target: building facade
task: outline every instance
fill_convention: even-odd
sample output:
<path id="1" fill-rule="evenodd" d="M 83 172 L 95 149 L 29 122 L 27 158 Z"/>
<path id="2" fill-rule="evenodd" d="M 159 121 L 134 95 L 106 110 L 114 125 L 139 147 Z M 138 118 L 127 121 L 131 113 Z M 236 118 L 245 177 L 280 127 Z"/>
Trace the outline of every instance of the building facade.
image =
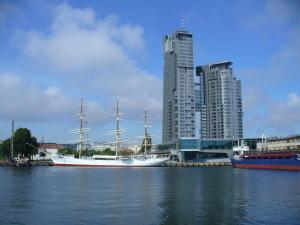
<path id="1" fill-rule="evenodd" d="M 191 138 L 187 138 L 183 137 L 185 138 L 180 138 L 173 143 L 169 144 L 162 144 L 157 147 L 158 151 L 166 154 L 168 153 L 172 155 L 176 155 L 176 157 L 171 158 L 176 161 L 177 160 L 181 162 L 196 161 L 201 161 L 205 159 L 216 158 L 227 158 L 233 155 L 233 147 L 238 145 L 238 142 L 242 141 L 248 146 L 250 150 L 255 150 L 259 149 L 260 144 L 261 140 L 260 138 L 253 138 L 239 139 L 233 138 L 227 139 L 221 138 L 223 139 L 211 139 Z"/>
<path id="2" fill-rule="evenodd" d="M 266 142 L 260 142 L 258 145 L 258 150 L 300 150 L 300 136 L 299 134 L 297 135 L 292 135 L 285 137 L 274 137 L 266 139 Z"/>
<path id="3" fill-rule="evenodd" d="M 186 31 L 179 30 L 181 31 L 176 31 L 171 35 L 164 36 L 163 42 L 164 48 L 164 76 L 163 99 L 163 130 L 162 135 L 163 143 L 169 143 L 180 137 L 195 137 L 195 119 L 194 72 L 193 39 L 192 34 Z"/>
<path id="4" fill-rule="evenodd" d="M 103 151 L 108 148 L 110 149 L 114 149 L 114 144 L 112 144 L 105 142 L 95 142 L 89 147 L 92 149 L 98 151 Z"/>
<path id="5" fill-rule="evenodd" d="M 197 112 L 200 112 L 200 137 L 203 139 L 222 139 L 243 138 L 243 117 L 242 104 L 241 81 L 236 79 L 233 73 L 233 69 L 231 68 L 232 62 L 228 61 L 196 67 L 196 74 L 199 78 L 198 88 L 198 92 L 196 100 Z"/>
<path id="6" fill-rule="evenodd" d="M 56 154 L 58 150 L 64 147 L 63 145 L 55 143 L 39 143 L 39 148 L 38 146 L 39 152 L 42 151 L 46 152 L 50 154 Z"/>

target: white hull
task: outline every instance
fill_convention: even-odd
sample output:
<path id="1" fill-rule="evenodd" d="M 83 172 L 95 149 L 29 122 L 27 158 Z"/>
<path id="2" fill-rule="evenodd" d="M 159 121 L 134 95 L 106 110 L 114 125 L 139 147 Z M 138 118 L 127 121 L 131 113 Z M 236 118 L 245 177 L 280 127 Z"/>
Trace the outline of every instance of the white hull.
<path id="1" fill-rule="evenodd" d="M 112 160 L 98 159 L 87 158 L 87 159 L 82 158 L 80 159 L 68 156 L 62 156 L 56 155 L 51 157 L 52 160 L 55 166 L 72 166 L 93 167 L 147 167 L 162 166 L 163 163 L 169 160 L 169 157 L 160 157 L 154 156 L 140 157 L 136 157 Z"/>

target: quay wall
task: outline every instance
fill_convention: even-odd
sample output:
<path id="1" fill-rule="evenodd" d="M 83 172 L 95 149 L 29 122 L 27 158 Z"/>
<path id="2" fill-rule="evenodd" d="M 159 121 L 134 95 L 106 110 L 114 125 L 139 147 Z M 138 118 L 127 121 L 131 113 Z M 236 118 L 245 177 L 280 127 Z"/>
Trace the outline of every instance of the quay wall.
<path id="1" fill-rule="evenodd" d="M 0 166 L 53 166 L 53 161 L 51 160 L 30 160 L 26 162 L 20 162 L 4 161 L 0 161 Z"/>
<path id="2" fill-rule="evenodd" d="M 164 166 L 169 167 L 203 167 L 220 166 L 230 166 L 232 165 L 231 162 L 179 162 L 169 161 L 164 164 Z"/>

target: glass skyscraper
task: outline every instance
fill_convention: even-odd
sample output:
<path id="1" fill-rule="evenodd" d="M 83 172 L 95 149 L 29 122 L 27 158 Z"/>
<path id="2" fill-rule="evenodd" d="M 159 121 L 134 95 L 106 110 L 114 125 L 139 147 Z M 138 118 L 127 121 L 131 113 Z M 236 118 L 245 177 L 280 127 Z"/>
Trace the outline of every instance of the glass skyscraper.
<path id="1" fill-rule="evenodd" d="M 241 82 L 234 77 L 233 70 L 231 67 L 232 62 L 228 61 L 196 67 L 196 75 L 199 76 L 199 81 L 198 85 L 200 86 L 196 100 L 197 104 L 197 111 L 200 111 L 200 125 L 201 129 L 200 133 L 202 139 L 218 139 L 239 138 L 243 138 L 243 116 L 242 105 Z"/>
<path id="2" fill-rule="evenodd" d="M 164 36 L 163 42 L 164 46 L 164 78 L 163 101 L 163 131 L 162 135 L 163 139 L 163 143 L 169 143 L 181 137 L 195 137 L 195 102 L 194 73 L 193 40 L 192 34 L 186 31 L 179 30 L 170 35 Z"/>

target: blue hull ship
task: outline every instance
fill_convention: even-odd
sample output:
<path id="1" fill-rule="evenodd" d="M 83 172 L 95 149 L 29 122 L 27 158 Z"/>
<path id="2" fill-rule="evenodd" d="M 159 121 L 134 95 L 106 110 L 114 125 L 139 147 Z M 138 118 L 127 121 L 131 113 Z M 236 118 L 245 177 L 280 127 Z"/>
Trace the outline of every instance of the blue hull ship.
<path id="1" fill-rule="evenodd" d="M 286 151 L 278 151 L 274 152 L 274 151 L 270 152 L 270 151 L 266 152 L 256 151 L 254 152 L 248 152 L 243 154 L 237 155 L 231 158 L 232 165 L 237 168 L 242 168 L 265 169 L 269 169 L 290 170 L 299 170 L 300 172 L 300 152 Z"/>

